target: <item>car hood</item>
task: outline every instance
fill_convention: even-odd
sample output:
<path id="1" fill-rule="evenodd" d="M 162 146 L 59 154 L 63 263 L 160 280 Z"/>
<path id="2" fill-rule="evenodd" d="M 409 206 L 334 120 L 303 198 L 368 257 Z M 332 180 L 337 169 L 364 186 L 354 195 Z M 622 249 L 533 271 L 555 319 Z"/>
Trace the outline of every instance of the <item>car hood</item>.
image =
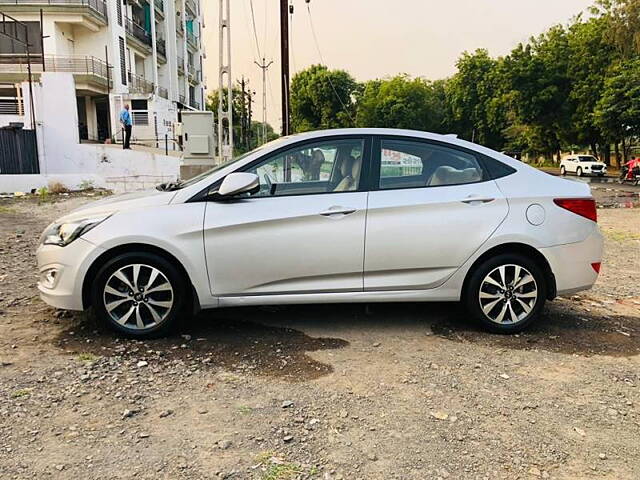
<path id="1" fill-rule="evenodd" d="M 159 205 L 165 205 L 169 204 L 175 195 L 175 192 L 169 192 L 153 189 L 110 196 L 106 198 L 88 203 L 76 209 L 56 220 L 56 223 L 72 221 L 94 217 L 110 215 L 120 211 Z"/>

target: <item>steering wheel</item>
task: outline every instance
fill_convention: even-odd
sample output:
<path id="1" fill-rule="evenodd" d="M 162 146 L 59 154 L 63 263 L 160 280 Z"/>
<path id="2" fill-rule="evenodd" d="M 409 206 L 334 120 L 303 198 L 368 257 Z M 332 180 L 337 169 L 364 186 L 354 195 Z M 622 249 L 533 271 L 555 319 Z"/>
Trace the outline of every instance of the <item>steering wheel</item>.
<path id="1" fill-rule="evenodd" d="M 272 189 L 273 191 L 274 184 L 271 178 L 267 172 L 266 171 L 263 175 L 264 180 L 268 188 L 269 194 L 272 195 L 273 195 Z"/>

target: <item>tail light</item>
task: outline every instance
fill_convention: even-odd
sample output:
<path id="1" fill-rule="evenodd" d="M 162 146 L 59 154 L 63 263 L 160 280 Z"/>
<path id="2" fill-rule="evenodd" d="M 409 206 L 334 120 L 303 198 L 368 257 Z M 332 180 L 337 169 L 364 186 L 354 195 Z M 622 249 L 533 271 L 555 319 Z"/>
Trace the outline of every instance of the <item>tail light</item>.
<path id="1" fill-rule="evenodd" d="M 599 274 L 601 269 L 601 262 L 594 262 L 596 263 L 592 263 L 591 265 L 594 271 Z"/>
<path id="2" fill-rule="evenodd" d="M 554 199 L 554 203 L 560 207 L 565 209 L 573 213 L 584 217 L 597 223 L 597 212 L 595 200 L 592 198 L 564 198 L 562 199 Z"/>

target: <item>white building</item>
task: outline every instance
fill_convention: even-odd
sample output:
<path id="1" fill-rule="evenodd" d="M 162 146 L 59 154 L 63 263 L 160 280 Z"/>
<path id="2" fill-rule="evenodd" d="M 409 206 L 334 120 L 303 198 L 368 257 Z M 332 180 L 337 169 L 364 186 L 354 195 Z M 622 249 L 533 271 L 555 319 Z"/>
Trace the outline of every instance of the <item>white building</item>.
<path id="1" fill-rule="evenodd" d="M 46 113 L 41 106 L 50 96 L 69 95 L 63 77 L 72 78 L 74 98 L 65 98 L 65 105 L 73 104 L 77 113 L 69 118 L 69 112 L 60 112 L 59 121 L 76 132 L 69 138 L 78 142 L 103 142 L 109 138 L 118 142 L 122 141 L 119 114 L 125 102 L 131 105 L 134 123 L 132 141 L 153 146 L 158 139 L 163 149 L 166 134 L 173 150 L 173 128 L 181 109 L 204 109 L 205 97 L 202 69 L 204 53 L 201 42 L 203 23 L 200 0 L 0 0 L 0 10 L 27 25 L 34 82 L 34 110 L 37 129 L 46 130 L 53 120 L 45 118 Z M 31 119 L 25 48 L 0 35 L 0 127 L 18 121 L 30 129 Z M 42 80 L 56 74 L 59 79 Z M 43 14 L 43 22 L 40 26 L 40 8 Z M 38 134 L 46 140 L 46 131 Z M 44 141 L 43 149 L 50 148 Z"/>

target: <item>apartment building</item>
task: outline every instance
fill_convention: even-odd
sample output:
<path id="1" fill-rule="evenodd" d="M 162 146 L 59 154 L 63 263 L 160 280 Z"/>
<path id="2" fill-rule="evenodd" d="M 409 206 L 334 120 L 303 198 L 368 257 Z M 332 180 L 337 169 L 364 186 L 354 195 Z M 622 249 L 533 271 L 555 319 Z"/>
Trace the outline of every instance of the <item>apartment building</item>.
<path id="1" fill-rule="evenodd" d="M 201 40 L 204 27 L 201 0 L 0 0 L 0 10 L 27 25 L 29 40 L 29 56 L 36 88 L 34 111 L 38 122 L 38 98 L 67 94 L 72 90 L 56 88 L 57 82 L 40 81 L 41 77 L 50 77 L 50 73 L 60 73 L 73 79 L 75 97 L 67 100 L 76 104 L 77 114 L 74 119 L 78 142 L 103 142 L 108 139 L 121 142 L 119 114 L 124 104 L 130 104 L 134 123 L 133 140 L 152 145 L 156 139 L 173 138 L 173 126 L 183 109 L 199 110 L 205 107 L 205 89 L 202 66 L 205 54 Z M 27 79 L 27 50 L 19 43 L 0 36 L 0 127 L 11 122 L 22 121 L 28 129 L 31 115 Z M 60 121 L 69 121 L 67 114 Z"/>

